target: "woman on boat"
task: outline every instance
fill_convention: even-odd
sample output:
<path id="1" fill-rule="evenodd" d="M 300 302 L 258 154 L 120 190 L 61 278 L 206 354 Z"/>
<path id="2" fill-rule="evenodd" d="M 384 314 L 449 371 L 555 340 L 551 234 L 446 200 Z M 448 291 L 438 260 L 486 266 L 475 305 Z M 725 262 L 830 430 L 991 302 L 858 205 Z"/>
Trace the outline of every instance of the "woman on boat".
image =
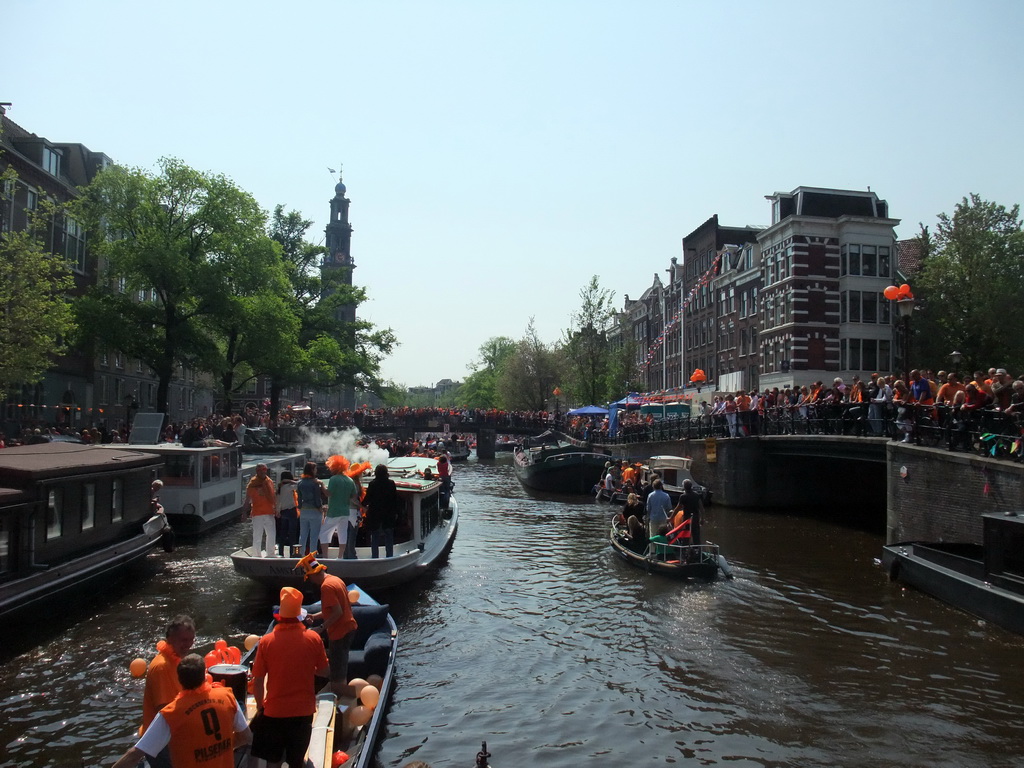
<path id="1" fill-rule="evenodd" d="M 306 462 L 302 475 L 295 488 L 298 497 L 299 511 L 299 532 L 298 541 L 300 554 L 304 555 L 317 550 L 317 541 L 323 517 L 322 507 L 323 499 L 323 486 L 316 476 L 316 464 L 312 462 Z"/>
<path id="2" fill-rule="evenodd" d="M 297 509 L 297 484 L 290 471 L 282 471 L 277 493 L 277 508 L 278 512 L 277 525 L 277 543 L 280 556 L 285 556 L 285 548 L 293 546 L 298 543 L 299 529 L 299 521 Z"/>
<path id="3" fill-rule="evenodd" d="M 387 466 L 379 463 L 374 470 L 374 479 L 368 484 L 362 504 L 366 511 L 366 523 L 371 535 L 371 556 L 376 559 L 379 555 L 379 546 L 382 539 L 385 546 L 385 556 L 391 558 L 394 553 L 394 532 L 402 502 L 398 494 L 396 484 L 390 479 Z"/>
<path id="4" fill-rule="evenodd" d="M 634 538 L 643 538 L 645 530 L 643 520 L 645 506 L 636 493 L 629 493 L 622 509 L 616 514 L 614 521 L 616 525 L 628 529 L 630 536 Z"/>

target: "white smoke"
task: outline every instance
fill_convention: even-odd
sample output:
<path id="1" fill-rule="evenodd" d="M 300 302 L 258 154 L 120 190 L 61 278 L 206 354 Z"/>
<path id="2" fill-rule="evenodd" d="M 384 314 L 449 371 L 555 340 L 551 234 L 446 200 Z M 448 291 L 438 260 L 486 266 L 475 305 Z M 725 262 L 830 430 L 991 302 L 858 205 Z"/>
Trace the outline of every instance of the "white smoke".
<path id="1" fill-rule="evenodd" d="M 368 444 L 361 444 L 363 436 L 357 428 L 352 427 L 344 430 L 334 430 L 328 433 L 314 432 L 305 428 L 301 428 L 302 447 L 310 449 L 312 459 L 321 465 L 330 455 L 342 455 L 352 463 L 371 462 L 372 467 L 378 464 L 386 464 L 389 458 L 388 452 L 372 441 Z"/>

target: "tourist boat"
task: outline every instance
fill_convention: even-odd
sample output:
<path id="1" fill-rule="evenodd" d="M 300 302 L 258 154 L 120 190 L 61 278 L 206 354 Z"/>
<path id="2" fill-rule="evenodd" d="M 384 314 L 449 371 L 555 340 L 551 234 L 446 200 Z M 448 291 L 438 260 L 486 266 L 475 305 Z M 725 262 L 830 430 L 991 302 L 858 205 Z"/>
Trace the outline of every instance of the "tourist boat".
<path id="1" fill-rule="evenodd" d="M 151 507 L 151 484 L 162 464 L 158 456 L 126 450 L 104 450 L 97 447 L 60 442 L 42 444 L 7 448 L 0 452 L 0 619 L 58 598 L 65 600 L 69 592 L 90 586 L 105 577 L 116 577 L 142 558 L 159 542 L 167 521 Z"/>
<path id="2" fill-rule="evenodd" d="M 334 753 L 342 750 L 349 758 L 342 764 L 347 768 L 369 768 L 373 763 L 373 755 L 378 737 L 384 725 L 386 709 L 394 687 L 398 629 L 387 604 L 382 604 L 364 592 L 360 584 L 347 584 L 351 594 L 358 593 L 358 599 L 352 603 L 352 611 L 358 625 L 352 640 L 349 656 L 348 680 L 379 677 L 379 698 L 367 723 L 356 726 L 351 721 L 351 712 L 360 703 L 351 698 L 338 701 L 334 693 L 322 692 L 317 695 L 317 707 L 313 717 L 313 731 L 307 752 L 305 768 L 331 768 Z M 237 697 L 244 696 L 247 713 L 250 719 L 255 715 L 255 699 L 245 691 L 248 670 L 254 661 L 256 646 L 243 657 L 239 676 L 233 674 L 237 667 L 215 666 L 210 668 L 211 676 L 235 688 Z M 320 606 L 319 602 L 304 606 L 308 613 L 320 612 Z M 267 631 L 272 631 L 274 624 L 272 620 Z"/>
<path id="3" fill-rule="evenodd" d="M 514 466 L 517 476 L 524 487 L 537 491 L 567 494 L 586 494 L 592 492 L 596 483 L 602 478 L 609 455 L 578 447 L 549 431 L 530 440 L 527 446 L 517 448 L 514 453 Z"/>
<path id="4" fill-rule="evenodd" d="M 692 458 L 668 455 L 660 455 L 652 457 L 638 467 L 641 484 L 650 480 L 652 475 L 657 474 L 662 481 L 664 490 L 671 498 L 674 505 L 682 492 L 683 481 L 689 479 L 693 484 L 693 488 L 700 496 L 705 505 L 711 503 L 712 493 L 710 488 L 696 481 L 691 474 Z M 604 489 L 603 484 L 598 483 L 596 490 L 597 501 L 610 501 L 616 504 L 625 503 L 627 493 L 617 489 L 610 494 Z"/>
<path id="5" fill-rule="evenodd" d="M 684 580 L 697 580 L 710 581 L 716 579 L 720 572 L 727 578 L 732 578 L 732 571 L 725 558 L 720 553 L 718 545 L 711 543 L 675 545 L 633 539 L 624 525 L 612 522 L 609 538 L 613 551 L 627 562 L 647 572 Z"/>
<path id="6" fill-rule="evenodd" d="M 269 475 L 276 485 L 284 469 L 290 471 L 296 478 L 300 476 L 306 457 L 303 453 L 242 454 L 237 446 L 186 446 L 176 443 L 128 443 L 100 447 L 154 454 L 162 459 L 165 466 L 159 478 L 165 483 L 160 493 L 160 501 L 175 532 L 184 535 L 197 535 L 229 521 L 240 519 L 245 486 L 255 473 L 258 463 L 268 464 Z"/>
<path id="7" fill-rule="evenodd" d="M 883 547 L 882 564 L 891 579 L 902 581 L 945 602 L 1016 633 L 1024 634 L 1024 560 L 1021 555 L 1024 550 L 1024 513 L 1009 512 L 1005 514 L 989 513 L 982 515 L 982 544 L 909 541 Z"/>
<path id="8" fill-rule="evenodd" d="M 368 531 L 361 527 L 357 540 L 356 559 L 341 559 L 337 546 L 329 546 L 327 556 L 319 559 L 329 571 L 347 583 L 355 581 L 372 589 L 391 587 L 415 579 L 443 560 L 452 547 L 457 532 L 459 509 L 454 494 L 450 498 L 448 508 L 442 510 L 436 458 L 408 456 L 390 458 L 387 463 L 390 477 L 394 480 L 404 504 L 396 530 L 393 557 L 385 557 L 382 545 L 379 558 L 372 558 Z M 251 546 L 232 552 L 231 557 L 235 570 L 240 574 L 275 589 L 289 585 L 301 588 L 303 584 L 301 572 L 294 569 L 299 558 L 295 552 L 285 557 L 262 557 L 254 555 Z M 362 479 L 364 487 L 373 478 L 371 468 Z"/>

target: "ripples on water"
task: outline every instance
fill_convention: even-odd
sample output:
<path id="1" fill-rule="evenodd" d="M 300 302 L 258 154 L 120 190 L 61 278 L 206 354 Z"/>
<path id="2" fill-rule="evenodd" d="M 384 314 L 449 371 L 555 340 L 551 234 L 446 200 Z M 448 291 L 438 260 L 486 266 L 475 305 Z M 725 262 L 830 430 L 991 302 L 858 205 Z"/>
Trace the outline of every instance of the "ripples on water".
<path id="1" fill-rule="evenodd" d="M 414 758 L 441 767 L 471 766 L 481 741 L 486 740 L 495 765 L 575 766 L 592 763 L 758 766 L 1024 766 L 1018 755 L 1024 736 L 1020 638 L 987 625 L 920 594 L 889 583 L 874 559 L 880 556 L 881 536 L 814 518 L 714 508 L 705 524 L 705 536 L 719 543 L 737 572 L 735 580 L 685 586 L 643 573 L 616 559 L 605 542 L 607 509 L 575 499 L 535 498 L 523 492 L 507 461 L 472 463 L 456 468 L 463 517 L 450 562 L 431 578 L 378 597 L 390 602 L 401 629 L 398 683 L 377 757 L 380 766 L 399 766 Z M 4 639 L 0 686 L 0 745 L 7 747 L 3 765 L 106 766 L 129 745 L 139 718 L 141 683 L 128 677 L 127 663 L 136 656 L 148 656 L 170 614 L 191 610 L 199 624 L 198 646 L 224 636 L 234 642 L 266 625 L 266 595 L 235 577 L 226 555 L 248 536 L 239 524 L 217 532 L 170 558 L 154 553 L 149 568 L 93 609 L 73 607 Z"/>

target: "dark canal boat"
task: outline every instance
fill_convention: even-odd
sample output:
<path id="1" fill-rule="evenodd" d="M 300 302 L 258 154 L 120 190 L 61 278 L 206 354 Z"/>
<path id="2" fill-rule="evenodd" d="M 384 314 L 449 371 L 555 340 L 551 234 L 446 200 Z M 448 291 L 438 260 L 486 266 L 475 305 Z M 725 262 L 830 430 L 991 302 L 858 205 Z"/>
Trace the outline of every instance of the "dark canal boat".
<path id="1" fill-rule="evenodd" d="M 904 582 L 965 611 L 1017 633 L 1024 634 L 1024 515 L 1012 512 L 1005 514 L 982 514 L 983 544 L 936 542 L 903 542 L 884 547 L 882 562 L 891 579 Z"/>
<path id="2" fill-rule="evenodd" d="M 595 485 L 602 477 L 609 455 L 581 448 L 562 439 L 550 432 L 531 439 L 526 447 L 517 448 L 514 454 L 514 464 L 516 475 L 523 486 L 536 491 L 566 494 L 592 494 Z"/>
<path id="3" fill-rule="evenodd" d="M 132 451 L 121 451 L 71 443 L 57 442 L 8 448 L 0 452 L 0 619 L 63 596 L 72 590 L 80 590 L 103 577 L 115 576 L 146 555 L 160 539 L 166 520 L 151 511 L 151 484 L 163 464 L 160 456 Z"/>

